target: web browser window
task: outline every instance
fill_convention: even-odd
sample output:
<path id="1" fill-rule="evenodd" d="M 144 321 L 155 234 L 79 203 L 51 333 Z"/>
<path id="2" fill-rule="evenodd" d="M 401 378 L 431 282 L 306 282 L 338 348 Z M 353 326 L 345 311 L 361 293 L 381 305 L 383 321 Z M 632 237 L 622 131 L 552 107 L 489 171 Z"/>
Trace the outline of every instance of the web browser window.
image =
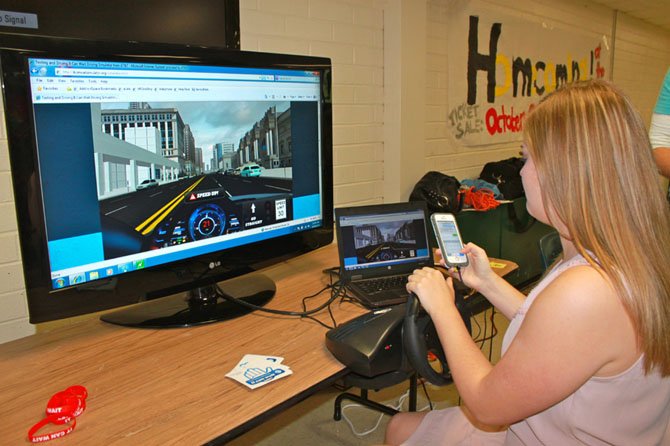
<path id="1" fill-rule="evenodd" d="M 49 257 L 55 289 L 316 227 L 321 224 L 321 154 L 320 73 L 311 71 L 213 66 L 31 58 L 29 62 L 31 91 L 42 182 Z M 72 175 L 66 188 L 59 180 L 65 171 Z M 299 172 L 293 166 L 310 166 Z"/>

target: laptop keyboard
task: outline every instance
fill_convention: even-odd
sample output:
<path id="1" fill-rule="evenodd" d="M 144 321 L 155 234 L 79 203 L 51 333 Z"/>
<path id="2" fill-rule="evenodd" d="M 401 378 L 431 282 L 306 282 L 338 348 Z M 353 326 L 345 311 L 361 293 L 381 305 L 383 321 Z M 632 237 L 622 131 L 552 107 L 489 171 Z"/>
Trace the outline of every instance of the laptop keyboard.
<path id="1" fill-rule="evenodd" d="M 407 282 L 408 275 L 399 275 L 397 276 L 390 276 L 356 281 L 356 285 L 361 289 L 367 293 L 370 294 L 396 289 L 404 289 Z"/>

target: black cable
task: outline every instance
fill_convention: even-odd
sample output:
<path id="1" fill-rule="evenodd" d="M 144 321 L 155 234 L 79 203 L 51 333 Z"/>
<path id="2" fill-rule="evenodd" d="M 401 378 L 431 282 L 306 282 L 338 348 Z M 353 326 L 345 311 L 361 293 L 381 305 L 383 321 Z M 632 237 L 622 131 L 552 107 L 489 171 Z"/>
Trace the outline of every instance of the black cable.
<path id="1" fill-rule="evenodd" d="M 339 280 L 333 281 L 334 276 L 339 277 L 340 273 L 340 269 L 339 266 L 335 266 L 322 270 L 323 273 L 328 274 L 331 287 L 331 295 L 334 301 L 337 297 L 341 295 L 340 299 L 342 300 L 346 294 L 346 289 Z M 334 328 L 338 326 L 337 322 L 334 317 L 331 306 L 328 304 L 327 310 L 331 320 L 333 322 L 333 326 L 329 328 Z M 305 302 L 307 298 L 303 299 L 303 310 L 307 311 Z M 318 324 L 319 323 L 325 326 L 326 325 L 317 320 Z M 316 319 L 309 317 L 312 319 L 316 320 Z"/>
<path id="2" fill-rule="evenodd" d="M 321 271 L 325 274 L 329 274 L 332 281 L 332 276 L 334 275 L 339 276 L 340 274 L 340 267 L 338 266 L 333 266 L 335 267 L 326 268 Z"/>
<path id="3" fill-rule="evenodd" d="M 334 327 L 336 326 L 331 326 L 323 322 L 312 316 L 303 316 L 304 318 L 309 319 L 317 323 L 325 328 L 330 329 L 336 328 Z"/>
<path id="4" fill-rule="evenodd" d="M 493 344 L 493 339 L 496 337 L 497 333 L 497 329 L 495 325 L 495 319 L 494 321 L 495 313 L 495 309 L 496 308 L 492 307 L 491 312 L 491 326 L 492 332 L 490 337 L 489 346 L 489 362 L 493 361 L 492 360 Z"/>
<path id="5" fill-rule="evenodd" d="M 425 380 L 422 379 L 421 382 L 422 387 L 424 391 L 424 393 L 428 401 L 430 410 L 433 410 L 433 405 L 431 399 L 429 395 L 425 384 Z"/>
<path id="6" fill-rule="evenodd" d="M 339 294 L 339 290 L 338 287 L 334 287 L 331 280 L 330 286 L 331 292 L 331 297 L 326 308 L 332 322 L 332 326 L 325 323 L 310 315 L 304 317 L 314 321 L 325 328 L 330 329 L 337 327 L 337 323 L 332 312 L 331 303 L 334 302 Z M 306 300 L 316 296 L 309 296 L 302 299 L 303 309 L 307 313 Z"/>
<path id="7" fill-rule="evenodd" d="M 336 328 L 338 325 L 333 315 L 331 305 L 342 293 L 343 290 L 346 291 L 344 287 L 338 281 L 333 284 L 331 279 L 331 297 L 330 302 L 326 308 L 333 324 L 334 325 L 330 326 L 312 316 L 304 316 L 318 323 L 326 328 L 331 329 Z M 305 301 L 310 298 L 315 296 L 309 296 L 303 299 L 303 309 L 306 313 L 307 310 Z"/>
<path id="8" fill-rule="evenodd" d="M 278 310 L 261 306 L 255 305 L 240 299 L 234 298 L 225 294 L 218 285 L 215 285 L 218 297 L 250 309 L 267 313 L 286 316 L 290 316 L 310 319 L 329 329 L 336 327 L 337 323 L 332 312 L 331 304 L 339 298 L 344 301 L 347 297 L 346 288 L 339 280 L 333 283 L 333 276 L 338 274 L 340 268 L 334 267 L 322 271 L 329 274 L 330 283 L 317 292 L 303 298 L 302 303 L 303 311 L 298 312 L 294 311 Z M 307 310 L 306 304 L 306 300 L 316 297 L 328 289 L 331 289 L 331 296 L 326 302 L 311 310 Z M 323 322 L 311 316 L 321 311 L 326 307 L 333 325 L 332 327 Z"/>
<path id="9" fill-rule="evenodd" d="M 330 326 L 326 324 L 312 316 L 303 316 L 310 319 L 329 329 L 334 328 L 335 325 L 336 327 L 336 323 L 333 317 L 331 310 L 330 305 L 328 305 L 327 309 L 333 322 L 334 326 Z M 302 299 L 302 304 L 303 312 L 307 312 L 307 308 L 306 301 L 307 300 L 316 296 L 314 295 L 310 296 L 307 296 Z M 332 286 L 331 288 L 331 294 L 332 292 Z"/>
<path id="10" fill-rule="evenodd" d="M 472 337 L 475 343 L 479 343 L 479 336 L 482 335 L 482 328 L 478 321 L 476 317 L 472 317 L 471 319 L 476 325 L 478 330 L 476 335 Z"/>
<path id="11" fill-rule="evenodd" d="M 491 335 L 487 335 L 482 338 L 477 340 L 478 341 L 476 342 L 480 344 L 480 349 L 483 349 L 483 347 L 486 342 L 487 341 L 491 341 L 497 334 L 497 330 L 494 325 L 492 328 L 492 333 Z M 485 329 L 488 331 L 488 328 Z M 485 321 L 486 323 L 486 318 Z"/>
<path id="12" fill-rule="evenodd" d="M 483 321 L 484 323 L 483 331 L 484 335 L 484 338 L 480 340 L 481 344 L 480 345 L 480 350 L 482 349 L 484 344 L 488 338 L 487 337 L 488 328 L 487 323 L 486 312 L 489 310 L 485 310 L 484 313 Z"/>
<path id="13" fill-rule="evenodd" d="M 461 269 L 460 267 L 455 267 L 458 273 L 460 282 L 464 284 L 462 276 Z"/>
<path id="14" fill-rule="evenodd" d="M 337 297 L 332 296 L 323 304 L 314 309 L 301 312 L 282 310 L 278 310 L 260 306 L 252 304 L 243 300 L 232 297 L 225 294 L 218 285 L 216 285 L 217 295 L 226 300 L 251 309 L 273 314 L 289 316 L 304 317 L 314 314 L 322 310 L 332 303 Z M 334 287 L 331 285 L 327 285 L 316 294 L 316 295 Z"/>

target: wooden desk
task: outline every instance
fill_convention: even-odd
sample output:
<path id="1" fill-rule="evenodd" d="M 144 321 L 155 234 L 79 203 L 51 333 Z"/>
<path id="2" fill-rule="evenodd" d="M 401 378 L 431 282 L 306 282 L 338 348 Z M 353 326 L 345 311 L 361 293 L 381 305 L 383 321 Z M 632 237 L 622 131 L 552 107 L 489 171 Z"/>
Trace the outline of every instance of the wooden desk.
<path id="1" fill-rule="evenodd" d="M 259 424 L 270 416 L 300 401 L 346 374 L 346 368 L 331 356 L 324 343 L 326 329 L 313 321 L 256 312 L 240 318 L 198 327 L 167 329 L 134 329 L 107 324 L 92 316 L 77 323 L 0 345 L 0 443 L 12 445 L 28 444 L 27 433 L 31 426 L 43 418 L 47 401 L 55 393 L 73 385 L 84 385 L 88 390 L 87 409 L 78 419 L 75 431 L 53 444 L 81 445 L 152 445 L 221 443 L 231 439 Z M 300 311 L 302 298 L 319 290 L 328 283 L 328 277 L 320 272 L 337 264 L 336 246 L 332 244 L 308 254 L 273 266 L 262 271 L 277 282 L 277 294 L 266 306 L 276 309 Z M 285 357 L 284 363 L 292 369 L 292 375 L 252 391 L 225 376 L 246 353 L 275 355 Z M 364 309 L 349 303 L 334 303 L 331 308 L 338 324 L 365 313 Z M 312 300 L 311 309 L 330 297 L 329 291 Z M 325 322 L 330 322 L 325 311 L 316 316 Z M 50 432 L 45 428 L 38 433 Z"/>
<path id="2" fill-rule="evenodd" d="M 181 329 L 132 329 L 107 324 L 94 317 L 75 324 L 0 345 L 0 443 L 13 445 L 28 444 L 27 433 L 32 424 L 43 418 L 47 400 L 56 392 L 77 383 L 88 388 L 87 410 L 78 418 L 76 429 L 64 439 L 55 440 L 54 444 L 81 445 L 119 444 L 138 445 L 192 445 L 229 440 L 260 423 L 267 417 L 305 398 L 345 374 L 345 369 L 327 350 L 324 343 L 326 329 L 313 321 L 255 313 L 247 316 L 204 326 Z M 299 311 L 302 298 L 322 288 L 329 280 L 322 270 L 337 264 L 336 248 L 334 244 L 298 258 L 279 264 L 262 271 L 277 282 L 277 294 L 266 306 L 278 309 Z M 246 353 L 279 355 L 293 371 L 293 375 L 252 391 L 225 376 Z M 366 311 L 354 305 L 334 303 L 332 307 L 337 322 L 342 323 Z M 326 291 L 312 302 L 311 309 L 331 296 Z M 329 321 L 326 311 L 316 316 L 325 322 Z M 50 432 L 45 428 L 38 433 Z"/>

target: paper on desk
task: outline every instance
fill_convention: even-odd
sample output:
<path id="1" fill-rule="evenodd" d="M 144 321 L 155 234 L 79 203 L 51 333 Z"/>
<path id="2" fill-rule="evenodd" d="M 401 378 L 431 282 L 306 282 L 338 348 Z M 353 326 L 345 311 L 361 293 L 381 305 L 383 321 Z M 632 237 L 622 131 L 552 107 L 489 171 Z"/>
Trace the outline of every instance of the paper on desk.
<path id="1" fill-rule="evenodd" d="M 284 358 L 276 356 L 246 354 L 238 363 L 226 376 L 239 382 L 252 389 L 265 385 L 275 380 L 291 375 L 292 371 L 288 366 L 281 364 Z"/>

